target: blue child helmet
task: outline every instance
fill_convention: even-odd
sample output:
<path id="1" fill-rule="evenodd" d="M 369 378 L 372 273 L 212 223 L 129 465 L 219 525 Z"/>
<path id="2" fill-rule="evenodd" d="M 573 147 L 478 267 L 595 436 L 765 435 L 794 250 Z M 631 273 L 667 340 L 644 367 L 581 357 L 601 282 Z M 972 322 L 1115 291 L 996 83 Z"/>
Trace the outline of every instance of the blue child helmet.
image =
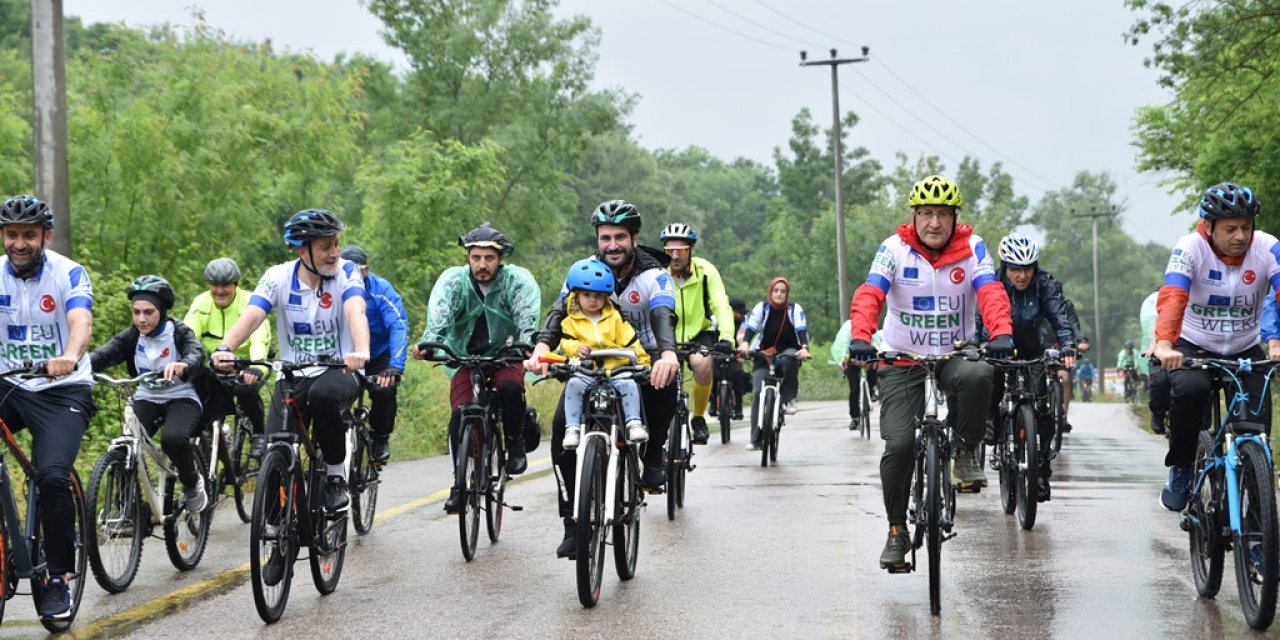
<path id="1" fill-rule="evenodd" d="M 576 262 L 570 267 L 566 280 L 567 287 L 571 290 L 584 290 L 610 294 L 614 293 L 615 281 L 614 276 L 609 266 L 596 258 L 586 258 Z"/>

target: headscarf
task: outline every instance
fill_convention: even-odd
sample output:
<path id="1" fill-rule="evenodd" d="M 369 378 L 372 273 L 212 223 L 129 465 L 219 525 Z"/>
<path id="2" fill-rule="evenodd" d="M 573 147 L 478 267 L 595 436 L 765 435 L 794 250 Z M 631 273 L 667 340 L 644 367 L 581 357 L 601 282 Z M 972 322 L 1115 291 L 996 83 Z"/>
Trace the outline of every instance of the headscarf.
<path id="1" fill-rule="evenodd" d="M 787 279 L 779 276 L 771 279 L 767 288 L 765 299 L 771 307 L 779 310 L 784 309 L 789 305 L 790 283 Z M 772 291 L 778 283 L 783 283 L 786 287 L 786 297 L 781 305 L 774 304 L 772 298 Z"/>

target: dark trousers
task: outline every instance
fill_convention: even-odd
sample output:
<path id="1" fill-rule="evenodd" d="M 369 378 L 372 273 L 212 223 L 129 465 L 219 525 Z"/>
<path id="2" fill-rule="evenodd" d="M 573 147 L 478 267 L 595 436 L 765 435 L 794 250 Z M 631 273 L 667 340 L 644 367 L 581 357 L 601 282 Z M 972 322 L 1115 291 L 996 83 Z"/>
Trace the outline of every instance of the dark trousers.
<path id="1" fill-rule="evenodd" d="M 1202 370 L 1178 369 L 1167 373 L 1170 383 L 1169 448 L 1165 461 L 1166 466 L 1189 466 L 1193 464 L 1198 435 L 1205 423 L 1204 417 L 1210 398 L 1210 372 Z M 1264 433 L 1269 433 L 1271 421 L 1271 401 L 1270 394 L 1263 395 L 1265 380 L 1262 374 L 1252 372 L 1238 374 L 1246 390 L 1250 395 L 1248 406 L 1242 409 L 1243 415 L 1234 419 L 1263 424 Z M 1173 347 L 1185 356 L 1236 359 L 1241 358 L 1262 359 L 1266 356 L 1261 347 L 1256 346 L 1237 354 L 1224 355 L 1209 353 L 1182 338 Z M 1236 391 L 1230 382 L 1223 386 L 1227 399 Z M 1260 410 L 1255 415 L 1254 411 L 1258 406 L 1258 398 L 1262 398 L 1263 402 Z"/>
<path id="2" fill-rule="evenodd" d="M 359 391 L 359 386 L 354 374 L 339 369 L 331 369 L 313 377 L 294 379 L 294 402 L 303 417 L 304 423 L 312 426 L 312 436 L 321 449 L 325 463 L 333 465 L 344 463 L 346 455 L 346 424 L 343 414 L 349 410 Z M 282 406 L 282 385 L 289 384 L 281 380 L 273 393 L 266 433 L 271 434 L 283 430 Z"/>
<path id="3" fill-rule="evenodd" d="M 849 414 L 851 418 L 858 418 L 861 414 L 860 406 L 861 402 L 860 384 L 863 368 L 848 363 L 844 369 L 844 374 L 849 386 Z M 872 366 L 865 371 L 869 387 L 874 389 L 877 382 L 877 374 L 876 367 Z"/>
<path id="4" fill-rule="evenodd" d="M 1171 384 L 1168 372 L 1162 367 L 1154 365 L 1151 367 L 1149 408 L 1153 414 L 1166 415 L 1171 407 Z"/>
<path id="5" fill-rule="evenodd" d="M 266 379 L 260 377 L 254 384 L 246 384 L 238 376 L 234 383 L 225 383 L 211 374 L 206 373 L 196 382 L 203 404 L 202 424 L 206 424 L 226 417 L 234 412 L 233 402 L 238 403 L 241 410 L 253 426 L 254 433 L 262 433 L 264 429 L 265 415 L 264 404 L 259 393 Z"/>
<path id="6" fill-rule="evenodd" d="M 1030 388 L 1035 398 L 1033 405 L 1037 425 L 1040 475 L 1047 478 L 1051 475 L 1050 452 L 1055 429 L 1054 420 L 1050 412 L 1044 366 L 1030 367 L 1027 373 Z M 1005 390 L 1006 376 L 1010 374 L 1009 370 L 996 367 L 994 372 L 989 414 L 988 418 L 996 425 L 997 433 L 1002 433 L 1005 426 L 1000 419 L 999 409 Z M 1028 354 L 1020 357 L 1034 359 L 1042 354 Z"/>
<path id="7" fill-rule="evenodd" d="M 67 385 L 36 392 L 18 389 L 6 383 L 0 383 L 0 398 L 6 399 L 0 406 L 0 417 L 14 433 L 25 428 L 30 430 L 32 442 L 32 460 L 35 467 L 35 481 L 39 489 L 38 513 L 44 536 L 44 545 L 50 574 L 57 575 L 77 570 L 84 572 L 86 567 L 74 567 L 74 504 L 69 483 L 82 438 L 95 409 L 89 385 Z"/>
<path id="8" fill-rule="evenodd" d="M 369 423 L 374 436 L 385 437 L 392 435 L 398 410 L 398 400 L 397 396 L 398 382 L 387 387 L 379 386 L 374 379 L 389 367 L 390 361 L 390 352 L 369 360 L 365 368 L 370 406 Z"/>
<path id="9" fill-rule="evenodd" d="M 135 414 L 149 437 L 154 437 L 157 430 L 161 430 L 160 441 L 161 449 L 172 462 L 184 487 L 194 487 L 198 476 L 195 469 L 190 440 L 197 435 L 200 426 L 201 406 L 196 401 L 189 399 L 178 399 L 160 403 L 143 400 L 136 400 L 133 405 Z"/>
<path id="10" fill-rule="evenodd" d="M 660 468 L 664 464 L 662 453 L 670 424 L 675 415 L 677 394 L 674 382 L 661 389 L 655 389 L 646 383 L 641 385 L 642 411 L 649 437 L 642 450 L 643 464 L 647 468 L 654 464 Z M 551 454 L 559 489 L 558 493 L 559 515 L 567 518 L 574 517 L 576 450 L 565 450 L 562 446 L 565 428 L 564 397 L 562 392 L 552 423 L 551 444 Z"/>
<path id="11" fill-rule="evenodd" d="M 518 446 L 523 450 L 523 426 L 527 404 L 523 382 L 524 370 L 518 363 L 494 369 L 485 374 L 492 377 L 500 411 L 503 429 L 508 449 Z M 453 408 L 449 425 L 450 457 L 456 468 L 456 457 L 454 453 L 461 444 L 460 417 L 459 407 L 473 403 L 471 376 L 468 370 L 459 370 L 450 380 L 450 401 Z M 520 444 L 514 445 L 517 440 Z"/>
<path id="12" fill-rule="evenodd" d="M 735 410 L 741 412 L 744 395 L 750 392 L 752 383 L 751 375 L 742 368 L 741 363 L 735 362 L 727 366 L 716 365 L 713 371 L 713 388 L 710 400 L 712 406 L 719 412 L 719 386 L 722 379 L 727 377 L 735 392 Z"/>
<path id="13" fill-rule="evenodd" d="M 751 425 L 752 441 L 756 443 L 759 439 L 759 426 L 758 415 L 760 408 L 760 393 L 769 371 L 768 366 L 763 357 L 756 357 L 755 362 L 755 367 L 752 373 L 752 385 L 753 401 L 751 413 Z M 781 360 L 778 368 L 782 377 L 779 387 L 780 402 L 785 405 L 795 400 L 798 394 L 798 372 L 800 361 L 794 358 L 786 358 Z M 784 349 L 780 354 L 792 355 L 796 354 L 797 349 Z"/>

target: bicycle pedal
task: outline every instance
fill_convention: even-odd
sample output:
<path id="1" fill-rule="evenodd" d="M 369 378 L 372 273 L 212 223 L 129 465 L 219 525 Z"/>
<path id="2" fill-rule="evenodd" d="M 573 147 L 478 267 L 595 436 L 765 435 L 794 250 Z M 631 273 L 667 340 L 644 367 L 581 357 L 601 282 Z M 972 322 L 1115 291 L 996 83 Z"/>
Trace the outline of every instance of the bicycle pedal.
<path id="1" fill-rule="evenodd" d="M 523 506 L 513 505 L 504 502 L 503 504 L 505 508 L 509 509 L 516 512 L 523 511 Z"/>
<path id="2" fill-rule="evenodd" d="M 912 563 L 907 562 L 900 565 L 889 565 L 882 567 L 885 570 L 890 574 L 909 573 L 914 571 L 914 567 Z"/>
<path id="3" fill-rule="evenodd" d="M 665 488 L 658 488 L 642 487 L 642 491 L 647 494 L 654 495 L 661 495 L 665 493 Z"/>
<path id="4" fill-rule="evenodd" d="M 956 537 L 957 533 L 947 533 L 942 536 L 941 542 L 945 542 L 955 537 Z"/>

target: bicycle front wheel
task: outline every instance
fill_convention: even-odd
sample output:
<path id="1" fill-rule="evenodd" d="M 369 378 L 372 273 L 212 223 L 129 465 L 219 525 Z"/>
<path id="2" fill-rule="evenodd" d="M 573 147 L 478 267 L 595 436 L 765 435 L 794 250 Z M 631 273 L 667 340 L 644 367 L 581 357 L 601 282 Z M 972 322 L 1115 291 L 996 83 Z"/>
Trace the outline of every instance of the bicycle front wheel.
<path id="1" fill-rule="evenodd" d="M 457 452 L 456 481 L 461 501 L 459 513 L 459 537 L 463 558 L 469 562 L 474 557 L 478 541 L 481 505 L 481 496 L 487 476 L 483 456 L 483 430 L 478 421 L 472 420 L 464 423 L 461 445 Z"/>
<path id="2" fill-rule="evenodd" d="M 579 463 L 581 467 L 581 481 L 577 489 L 577 515 L 575 536 L 577 589 L 580 602 L 585 608 L 593 608 L 597 603 L 600 595 L 604 563 L 606 528 L 604 508 L 608 458 L 605 448 L 606 442 L 598 437 L 587 437 L 579 452 Z"/>
<path id="3" fill-rule="evenodd" d="M 1190 555 L 1193 578 L 1199 595 L 1208 598 L 1214 598 L 1220 589 L 1224 567 L 1225 546 L 1222 539 L 1219 517 L 1223 493 L 1222 468 L 1211 470 L 1204 478 L 1199 490 L 1191 495 L 1188 506 Z M 1206 432 L 1200 431 L 1198 439 L 1192 478 L 1198 482 L 1207 465 L 1215 456 L 1214 439 Z"/>
<path id="4" fill-rule="evenodd" d="M 720 426 L 722 444 L 729 444 L 731 437 L 731 422 L 735 404 L 734 393 L 729 383 L 721 381 L 718 409 L 718 415 Z"/>
<path id="5" fill-rule="evenodd" d="M 1000 437 L 997 444 L 996 457 L 1000 464 L 999 472 L 1000 492 L 1000 505 L 1005 514 L 1012 514 L 1016 511 L 1019 478 L 1016 436 L 1011 416 L 1001 410 L 999 417 L 1001 428 Z"/>
<path id="6" fill-rule="evenodd" d="M 488 486 L 484 496 L 487 532 L 491 543 L 496 543 L 500 535 L 503 521 L 505 506 L 505 486 L 508 479 L 506 468 L 506 451 L 499 442 L 500 438 L 495 438 L 495 446 L 488 447 L 487 462 Z"/>
<path id="7" fill-rule="evenodd" d="M 667 483 L 666 490 L 667 514 L 669 520 L 674 520 L 679 506 L 679 489 L 683 480 L 683 459 L 685 455 L 685 450 L 683 422 L 686 418 L 683 411 L 677 411 L 677 415 L 670 423 L 666 447 L 666 467 Z"/>
<path id="8" fill-rule="evenodd" d="M 347 513 L 328 514 L 319 504 L 310 509 L 310 525 L 313 533 L 310 537 L 309 552 L 309 562 L 315 588 L 322 595 L 327 595 L 335 591 L 338 585 L 344 563 L 347 538 Z M 309 494 L 313 502 L 324 499 L 325 473 L 319 473 L 313 468 L 308 475 L 312 480 Z"/>
<path id="9" fill-rule="evenodd" d="M 356 434 L 353 440 L 351 454 L 352 463 L 350 483 L 351 503 L 351 512 L 355 531 L 361 535 L 367 534 L 373 527 L 376 509 L 379 481 L 379 468 L 371 461 L 369 446 L 362 427 L 355 427 Z"/>
<path id="10" fill-rule="evenodd" d="M 1066 422 L 1066 417 L 1064 411 L 1064 390 L 1062 384 L 1055 379 L 1050 385 L 1050 414 L 1052 418 L 1054 426 L 1054 432 L 1052 444 L 1053 451 L 1057 452 L 1061 450 L 1064 432 L 1063 429 Z"/>
<path id="11" fill-rule="evenodd" d="M 96 582 L 109 593 L 122 592 L 130 586 L 138 571 L 146 527 L 140 520 L 140 494 L 135 474 L 126 468 L 126 451 L 114 448 L 101 456 L 94 466 L 89 487 L 88 502 L 95 533 L 89 537 L 88 557 Z"/>
<path id="12" fill-rule="evenodd" d="M 930 607 L 932 615 L 939 615 L 941 606 L 941 549 L 943 532 L 941 526 L 942 515 L 943 465 L 939 443 L 936 438 L 931 437 L 926 440 L 925 465 L 925 513 L 929 576 Z"/>
<path id="13" fill-rule="evenodd" d="M 201 560 L 206 547 L 216 487 L 206 486 L 207 499 L 205 508 L 199 512 L 193 513 L 186 508 L 178 494 L 176 477 L 169 477 L 165 483 L 166 498 L 165 502 L 164 537 L 169 558 L 174 567 L 182 571 L 187 571 L 196 567 Z M 202 446 L 191 445 L 192 455 L 196 474 L 200 477 L 207 477 Z"/>
<path id="14" fill-rule="evenodd" d="M 869 386 L 864 371 L 860 384 L 860 402 L 861 412 L 858 422 L 861 434 L 866 439 L 870 439 L 871 435 L 871 400 Z"/>
<path id="15" fill-rule="evenodd" d="M 776 394 L 766 389 L 762 394 L 759 411 L 759 419 L 760 423 L 759 430 L 761 461 L 761 467 L 767 467 L 769 463 L 769 454 L 774 434 L 774 409 L 776 401 Z"/>
<path id="16" fill-rule="evenodd" d="M 252 588 L 256 608 L 262 620 L 269 624 L 279 620 L 286 606 L 293 575 L 292 565 L 297 552 L 297 500 L 300 496 L 301 478 L 289 469 L 290 465 L 283 448 L 270 449 L 264 454 L 254 497 L 250 526 L 250 564 Z"/>
<path id="17" fill-rule="evenodd" d="M 251 519 L 252 497 L 255 491 L 258 466 L 250 455 L 253 431 L 252 422 L 246 416 L 238 416 L 236 420 L 236 429 L 231 443 L 232 473 L 234 480 L 233 492 L 237 513 L 242 522 L 249 523 Z"/>
<path id="18" fill-rule="evenodd" d="M 1023 403 L 1015 408 L 1013 427 L 1015 442 L 1015 449 L 1018 455 L 1017 514 L 1020 526 L 1026 531 L 1034 527 L 1037 507 L 1038 487 L 1038 434 L 1034 413 L 1030 405 Z"/>
<path id="19" fill-rule="evenodd" d="M 1237 448 L 1240 463 L 1238 476 L 1241 530 L 1234 543 L 1237 584 L 1244 616 L 1250 627 L 1256 630 L 1266 630 L 1273 621 L 1277 599 L 1277 583 L 1280 579 L 1280 546 L 1272 468 L 1263 448 L 1254 440 L 1244 440 Z"/>
<path id="20" fill-rule="evenodd" d="M 638 557 L 638 551 L 642 495 L 640 487 L 640 474 L 635 451 L 632 447 L 625 447 L 617 458 L 618 464 L 612 536 L 616 568 L 619 578 L 624 581 L 634 578 Z"/>

